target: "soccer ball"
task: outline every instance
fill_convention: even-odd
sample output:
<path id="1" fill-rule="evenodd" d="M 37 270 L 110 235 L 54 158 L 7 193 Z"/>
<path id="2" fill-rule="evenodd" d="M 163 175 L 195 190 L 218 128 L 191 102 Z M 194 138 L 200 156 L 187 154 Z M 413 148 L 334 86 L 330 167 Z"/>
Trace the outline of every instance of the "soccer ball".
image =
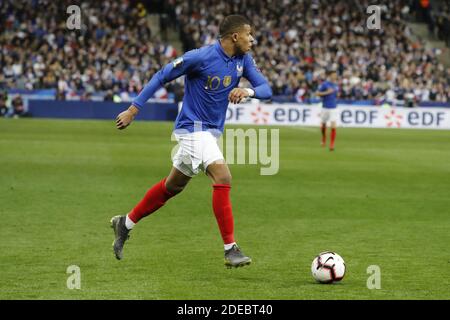
<path id="1" fill-rule="evenodd" d="M 313 278 L 321 283 L 329 283 L 336 282 L 342 280 L 345 274 L 346 268 L 345 263 L 342 257 L 336 253 L 328 251 L 329 252 L 323 252 L 316 256 L 312 263 L 311 269 Z"/>

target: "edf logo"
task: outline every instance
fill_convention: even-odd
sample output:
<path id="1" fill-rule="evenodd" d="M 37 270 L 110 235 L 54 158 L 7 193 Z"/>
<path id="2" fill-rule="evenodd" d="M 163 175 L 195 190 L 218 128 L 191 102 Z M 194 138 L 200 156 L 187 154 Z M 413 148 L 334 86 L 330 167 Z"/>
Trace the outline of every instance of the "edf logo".
<path id="1" fill-rule="evenodd" d="M 350 110 L 346 109 L 348 110 L 343 110 L 341 113 L 341 122 L 344 124 L 373 124 L 374 122 L 378 117 L 378 111 L 376 110 L 367 111 L 363 110 Z"/>
<path id="2" fill-rule="evenodd" d="M 226 121 L 233 120 L 239 121 L 244 114 L 245 111 L 243 107 L 230 108 L 230 106 L 227 110 L 226 115 Z"/>
<path id="3" fill-rule="evenodd" d="M 277 108 L 276 110 L 275 108 L 274 115 L 275 121 L 279 122 L 298 123 L 298 122 L 302 123 L 306 123 L 309 117 L 310 119 L 311 115 L 311 109 L 307 108 L 302 109 L 294 108 L 285 109 L 281 108 Z"/>
<path id="4" fill-rule="evenodd" d="M 420 112 L 413 111 L 409 113 L 407 118 L 408 122 L 411 126 L 434 126 L 438 127 L 444 122 L 446 113 L 442 112 L 432 112 L 428 111 Z"/>

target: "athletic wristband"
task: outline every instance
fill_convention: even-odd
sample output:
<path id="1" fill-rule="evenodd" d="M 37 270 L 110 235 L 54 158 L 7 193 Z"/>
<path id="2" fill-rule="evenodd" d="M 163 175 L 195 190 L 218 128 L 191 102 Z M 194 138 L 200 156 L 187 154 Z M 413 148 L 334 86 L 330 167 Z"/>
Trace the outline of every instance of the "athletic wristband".
<path id="1" fill-rule="evenodd" d="M 254 97 L 255 93 L 255 92 L 254 90 L 249 88 L 245 88 L 246 92 L 247 91 L 249 95 L 249 97 Z"/>

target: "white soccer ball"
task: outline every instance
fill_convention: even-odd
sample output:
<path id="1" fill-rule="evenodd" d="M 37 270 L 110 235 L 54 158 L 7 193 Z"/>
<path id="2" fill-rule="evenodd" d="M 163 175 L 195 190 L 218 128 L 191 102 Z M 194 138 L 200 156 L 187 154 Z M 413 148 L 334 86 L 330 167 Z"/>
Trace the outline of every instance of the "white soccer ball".
<path id="1" fill-rule="evenodd" d="M 311 269 L 312 275 L 314 279 L 321 283 L 331 283 L 341 281 L 345 275 L 346 269 L 345 263 L 342 257 L 336 253 L 328 251 L 329 252 L 323 252 L 316 256 L 312 263 Z"/>

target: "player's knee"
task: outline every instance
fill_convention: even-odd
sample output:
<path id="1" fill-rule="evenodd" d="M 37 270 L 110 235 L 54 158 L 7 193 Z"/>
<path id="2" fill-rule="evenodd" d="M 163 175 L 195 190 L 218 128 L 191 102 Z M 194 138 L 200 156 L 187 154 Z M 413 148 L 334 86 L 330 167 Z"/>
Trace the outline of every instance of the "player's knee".
<path id="1" fill-rule="evenodd" d="M 218 176 L 214 179 L 215 184 L 224 184 L 231 185 L 232 179 L 232 178 L 231 174 L 225 174 L 223 175 Z"/>
<path id="2" fill-rule="evenodd" d="M 166 190 L 170 193 L 174 195 L 179 193 L 183 191 L 187 184 L 188 183 L 178 183 L 170 181 L 167 181 L 166 184 Z"/>

